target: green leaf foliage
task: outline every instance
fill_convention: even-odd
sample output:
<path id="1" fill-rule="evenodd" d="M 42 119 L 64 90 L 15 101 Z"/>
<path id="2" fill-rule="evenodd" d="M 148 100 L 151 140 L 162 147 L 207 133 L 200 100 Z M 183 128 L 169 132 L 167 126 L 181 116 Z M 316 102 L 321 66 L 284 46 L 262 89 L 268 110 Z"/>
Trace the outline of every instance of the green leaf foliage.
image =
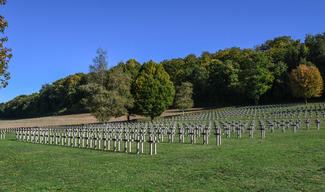
<path id="1" fill-rule="evenodd" d="M 193 107 L 194 105 L 193 98 L 192 100 L 193 90 L 193 84 L 189 82 L 183 82 L 180 86 L 176 86 L 176 92 L 175 99 L 174 104 L 175 102 L 175 107 L 180 108 L 178 109 L 182 110 L 184 116 L 184 111 L 188 109 Z"/>
<path id="2" fill-rule="evenodd" d="M 1 111 L 1 117 L 12 118 L 22 118 L 49 115 L 65 114 L 74 113 L 80 113 L 85 112 L 84 106 L 82 104 L 81 100 L 85 96 L 83 92 L 79 89 L 80 86 L 86 83 L 86 75 L 82 73 L 76 73 L 78 74 L 71 75 L 65 78 L 60 79 L 56 81 L 51 84 L 44 84 L 39 92 L 29 95 L 23 95 L 19 96 L 12 100 L 5 103 L 3 108 Z"/>
<path id="3" fill-rule="evenodd" d="M 131 83 L 129 84 L 129 88 L 131 91 L 131 86 L 135 81 L 138 75 L 141 68 L 141 64 L 139 62 L 134 59 L 130 59 L 125 63 L 121 62 L 117 65 L 120 66 L 122 68 L 125 73 L 129 74 L 131 78 Z M 130 120 L 130 116 L 134 115 L 136 112 L 133 103 L 126 107 L 127 109 L 127 114 L 128 120 Z M 134 101 L 133 95 L 130 92 L 128 97 L 133 101 Z"/>
<path id="4" fill-rule="evenodd" d="M 270 89 L 271 89 L 273 81 L 274 81 L 274 76 L 270 69 L 273 65 L 273 64 L 268 57 L 262 54 L 257 54 L 253 59 L 252 63 L 250 68 L 246 69 L 245 74 L 244 76 L 245 80 L 243 83 L 247 95 L 249 99 L 255 100 L 255 104 L 258 104 L 260 97 Z"/>
<path id="5" fill-rule="evenodd" d="M 127 108 L 131 108 L 133 105 L 133 99 L 130 93 L 130 85 L 132 80 L 130 74 L 124 72 L 122 67 L 119 65 L 114 67 L 107 71 L 103 71 L 96 73 L 91 73 L 90 77 L 87 84 L 81 87 L 82 90 L 87 93 L 87 97 L 82 100 L 85 104 L 87 109 L 101 122 L 107 122 L 113 117 L 119 117 L 127 114 Z M 95 79 L 102 79 L 98 81 L 92 81 Z M 95 77 L 98 76 L 98 78 Z M 103 82 L 103 84 L 100 83 Z"/>
<path id="6" fill-rule="evenodd" d="M 325 32 L 322 33 L 314 35 L 307 35 L 305 40 L 305 44 L 307 48 L 307 60 L 311 62 L 319 69 L 320 72 L 324 77 L 325 73 Z"/>
<path id="7" fill-rule="evenodd" d="M 172 105 L 175 93 L 174 85 L 170 80 L 168 73 L 164 69 L 162 65 L 154 62 L 151 60 L 148 62 L 143 64 L 140 70 L 139 74 L 132 87 L 132 91 L 135 101 L 135 106 L 137 114 L 149 117 L 152 119 L 162 114 L 168 107 Z"/>
<path id="8" fill-rule="evenodd" d="M 224 48 L 213 53 L 203 52 L 199 57 L 191 53 L 183 58 L 168 59 L 161 62 L 162 66 L 169 76 L 169 80 L 176 86 L 180 86 L 183 82 L 189 82 L 193 84 L 193 100 L 196 107 L 204 107 L 252 104 L 253 101 L 263 103 L 272 103 L 299 102 L 291 93 L 289 82 L 289 73 L 303 63 L 309 66 L 315 65 L 319 70 L 323 78 L 325 74 L 325 32 L 314 35 L 307 35 L 304 41 L 299 39 L 296 40 L 289 36 L 282 36 L 267 40 L 261 44 L 254 47 L 242 49 L 238 47 Z M 107 70 L 106 51 L 98 49 L 89 73 L 60 79 L 51 84 L 45 84 L 34 99 L 24 102 L 28 97 L 22 97 L 18 100 L 12 101 L 13 105 L 7 105 L 10 101 L 2 105 L 0 117 L 15 117 L 24 116 L 26 107 L 18 107 L 24 105 L 31 105 L 28 116 L 50 115 L 85 111 L 84 107 L 80 101 L 90 96 L 91 92 L 82 92 L 80 87 L 88 82 L 95 82 L 105 87 L 96 91 L 108 90 L 109 75 Z M 153 93 L 146 92 L 145 86 L 160 87 L 163 83 L 157 83 L 155 72 L 151 71 L 145 72 L 149 76 L 144 76 L 141 71 L 147 70 L 148 66 L 144 67 L 134 59 L 130 59 L 125 63 L 121 62 L 117 65 L 122 67 L 123 71 L 131 76 L 130 89 L 138 89 L 131 91 L 128 97 L 136 100 L 135 94 L 149 93 L 147 102 L 144 95 L 138 98 L 138 104 L 127 106 L 127 115 L 142 113 L 152 117 L 160 113 L 151 116 L 150 108 L 156 108 L 162 110 L 167 108 L 165 104 L 154 106 L 161 90 L 157 88 L 152 88 Z M 4 85 L 9 76 L 8 67 L 9 56 L 7 51 L 6 56 L 6 62 L 1 64 L 0 71 Z M 324 99 L 324 94 L 321 94 L 321 99 Z"/>

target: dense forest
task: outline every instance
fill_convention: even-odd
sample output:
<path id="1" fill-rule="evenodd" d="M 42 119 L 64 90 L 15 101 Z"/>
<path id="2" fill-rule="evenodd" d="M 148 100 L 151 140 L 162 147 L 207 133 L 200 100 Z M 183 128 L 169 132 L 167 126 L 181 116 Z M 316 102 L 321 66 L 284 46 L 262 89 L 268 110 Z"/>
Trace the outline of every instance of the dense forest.
<path id="1" fill-rule="evenodd" d="M 301 64 L 305 64 L 309 66 L 317 66 L 323 78 L 325 74 L 325 33 L 313 35 L 306 35 L 304 43 L 300 39 L 295 40 L 288 36 L 277 37 L 272 40 L 267 40 L 262 44 L 249 49 L 243 49 L 235 47 L 219 50 L 214 53 L 204 52 L 198 57 L 192 54 L 182 58 L 166 60 L 154 65 L 161 65 L 168 74 L 170 79 L 175 87 L 181 85 L 185 82 L 190 82 L 193 86 L 193 98 L 195 107 L 234 105 L 279 103 L 303 101 L 293 97 L 289 84 L 289 76 L 290 72 Z M 43 85 L 39 92 L 31 95 L 21 95 L 6 103 L 0 103 L 0 117 L 5 118 L 16 118 L 88 112 L 85 102 L 90 93 L 81 88 L 88 84 L 91 74 L 78 73 L 56 81 L 51 84 L 47 84 Z M 133 58 L 125 63 L 122 62 L 106 72 L 108 77 L 114 74 L 111 70 L 118 66 L 122 68 L 124 73 L 130 75 L 130 94 L 136 93 L 132 89 L 136 88 L 137 78 L 140 74 L 143 66 Z M 132 114 L 138 113 L 136 109 L 130 109 L 127 113 Z M 319 99 L 324 100 L 324 94 Z"/>

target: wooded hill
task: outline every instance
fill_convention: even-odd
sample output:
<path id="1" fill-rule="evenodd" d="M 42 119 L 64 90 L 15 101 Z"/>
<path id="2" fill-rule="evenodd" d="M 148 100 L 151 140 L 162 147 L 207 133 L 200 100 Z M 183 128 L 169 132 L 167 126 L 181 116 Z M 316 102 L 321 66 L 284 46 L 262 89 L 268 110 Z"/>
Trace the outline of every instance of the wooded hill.
<path id="1" fill-rule="evenodd" d="M 210 106 L 239 105 L 259 103 L 277 103 L 303 101 L 293 97 L 289 84 L 289 76 L 290 72 L 301 64 L 305 64 L 308 66 L 317 66 L 323 78 L 325 74 L 325 33 L 313 35 L 307 35 L 303 43 L 300 39 L 295 40 L 288 36 L 277 37 L 272 40 L 267 40 L 262 44 L 250 49 L 242 49 L 235 47 L 217 51 L 214 53 L 204 52 L 198 57 L 192 54 L 189 55 L 184 58 L 165 60 L 160 63 L 168 74 L 174 86 L 178 86 L 185 82 L 189 82 L 193 84 L 193 96 L 195 107 Z M 43 85 L 39 92 L 31 95 L 22 95 L 17 97 L 9 102 L 0 104 L 0 117 L 5 118 L 17 118 L 50 115 L 89 112 L 85 105 L 85 98 L 89 97 L 89 93 L 80 88 L 88 83 L 90 74 L 78 73 L 56 81 L 51 84 L 47 84 Z M 116 67 L 121 67 L 124 73 L 129 75 L 132 79 L 129 87 L 131 95 L 135 93 L 136 86 L 134 84 L 143 67 L 140 63 L 133 59 L 131 59 L 125 63 L 119 63 Z M 137 113 L 137 109 L 129 110 L 133 113 Z M 106 72 L 108 76 L 114 74 L 109 72 L 111 69 Z M 136 95 L 132 95 L 128 98 L 132 99 Z M 137 104 L 131 107 L 137 107 Z M 324 95 L 320 97 L 323 99 Z"/>

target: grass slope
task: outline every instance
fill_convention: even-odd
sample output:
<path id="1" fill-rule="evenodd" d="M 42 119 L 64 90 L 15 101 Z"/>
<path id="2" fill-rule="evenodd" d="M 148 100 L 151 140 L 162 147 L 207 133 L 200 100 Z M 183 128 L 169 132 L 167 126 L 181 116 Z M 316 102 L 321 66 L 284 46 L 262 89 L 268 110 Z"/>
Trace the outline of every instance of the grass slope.
<path id="1" fill-rule="evenodd" d="M 0 129 L 3 128 L 9 128 L 32 127 L 50 126 L 67 125 L 76 125 L 85 124 L 98 123 L 98 122 L 94 116 L 93 117 L 90 113 L 87 113 L 83 114 L 63 115 L 55 116 L 51 116 L 32 118 L 22 119 L 8 120 L 1 120 L 0 118 Z M 166 116 L 179 115 L 183 113 L 177 109 L 168 109 L 161 115 L 162 117 Z M 187 111 L 184 113 L 203 112 L 209 109 L 210 108 L 193 108 Z M 111 118 L 110 122 L 121 121 L 127 121 L 127 116 L 123 116 L 121 117 L 115 118 Z M 131 120 L 140 119 L 143 121 L 146 121 L 150 118 L 146 118 L 141 116 L 135 115 L 137 116 L 131 116 Z"/>
<path id="2" fill-rule="evenodd" d="M 213 134 L 209 140 L 209 145 L 195 144 L 190 144 L 188 137 L 185 144 L 176 143 L 179 139 L 175 138 L 175 143 L 158 143 L 158 155 L 152 156 L 145 154 L 140 155 L 115 152 L 26 143 L 15 141 L 14 135 L 7 135 L 6 140 L 0 140 L 0 191 L 137 191 L 325 191 L 325 131 L 323 127 L 318 132 L 314 126 L 309 130 L 299 129 L 295 135 L 291 130 L 283 133 L 277 128 L 275 133 L 266 132 L 266 139 L 262 140 L 259 131 L 256 131 L 253 139 L 248 139 L 248 131 L 244 132 L 241 139 L 237 139 L 234 132 L 228 140 L 223 135 L 222 146 L 216 146 Z M 202 136 L 197 142 L 202 143 Z M 148 150 L 147 143 L 144 148 Z"/>

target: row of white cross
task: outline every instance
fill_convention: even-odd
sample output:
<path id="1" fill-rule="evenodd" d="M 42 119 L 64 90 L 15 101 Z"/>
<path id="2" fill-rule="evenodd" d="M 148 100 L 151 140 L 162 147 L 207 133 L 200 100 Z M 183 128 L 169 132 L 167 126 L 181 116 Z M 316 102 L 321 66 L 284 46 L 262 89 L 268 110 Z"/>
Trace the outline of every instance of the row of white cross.
<path id="1" fill-rule="evenodd" d="M 16 140 L 24 142 L 58 145 L 65 146 L 106 150 L 121 151 L 121 143 L 124 142 L 124 152 L 132 152 L 132 142 L 136 142 L 136 153 L 144 153 L 144 143 L 149 143 L 149 155 L 157 154 L 157 143 L 164 142 L 164 138 L 168 136 L 168 142 L 174 142 L 175 135 L 179 135 L 179 143 L 185 143 L 185 136 L 189 138 L 191 144 L 197 143 L 197 139 L 203 135 L 203 144 L 209 144 L 209 137 L 215 134 L 216 141 L 216 145 L 221 145 L 221 138 L 224 134 L 226 138 L 230 138 L 231 132 L 237 132 L 237 138 L 241 138 L 244 131 L 249 130 L 249 138 L 253 138 L 255 127 L 255 120 L 239 120 L 227 121 L 227 116 L 237 116 L 246 115 L 248 118 L 251 114 L 254 116 L 265 113 L 269 116 L 282 116 L 283 114 L 294 115 L 298 117 L 303 113 L 309 112 L 311 117 L 314 110 L 318 118 L 318 112 L 325 113 L 323 106 L 316 106 L 308 108 L 299 107 L 295 110 L 290 110 L 285 106 L 277 106 L 261 108 L 257 107 L 234 109 L 219 111 L 188 115 L 187 119 L 201 119 L 193 122 L 189 121 L 179 121 L 177 117 L 170 117 L 158 120 L 154 122 L 131 123 L 125 122 L 102 124 L 92 124 L 80 126 L 70 126 L 31 128 L 0 129 L 0 139 L 5 139 L 8 132 L 16 132 Z M 317 129 L 320 130 L 320 119 L 312 120 L 308 119 L 304 120 L 299 119 L 287 119 L 277 120 L 275 117 L 273 121 L 269 119 L 265 121 L 259 120 L 257 130 L 260 130 L 261 138 L 264 139 L 267 129 L 274 133 L 275 128 L 281 129 L 283 133 L 291 127 L 294 134 L 302 126 L 302 122 L 306 124 L 306 129 L 309 129 L 311 123 L 315 122 Z M 203 119 L 218 119 L 218 117 L 224 120 L 216 121 L 200 121 Z M 214 126 L 214 134 L 211 134 Z"/>
<path id="2" fill-rule="evenodd" d="M 96 130 L 86 130 L 80 131 L 79 129 L 61 130 L 54 128 L 31 128 L 29 129 L 18 129 L 16 132 L 16 140 L 18 141 L 36 143 L 43 144 L 58 145 L 74 147 L 83 148 L 98 149 L 107 150 L 111 150 L 111 141 L 113 145 L 112 148 L 113 151 L 121 151 L 121 142 L 124 142 L 124 152 L 132 152 L 132 142 L 136 142 L 136 154 L 144 153 L 143 147 L 145 142 L 149 143 L 149 155 L 157 154 L 157 140 L 155 136 L 149 135 L 147 141 L 145 134 L 137 135 L 133 137 L 129 134 L 111 134 L 108 132 Z"/>

